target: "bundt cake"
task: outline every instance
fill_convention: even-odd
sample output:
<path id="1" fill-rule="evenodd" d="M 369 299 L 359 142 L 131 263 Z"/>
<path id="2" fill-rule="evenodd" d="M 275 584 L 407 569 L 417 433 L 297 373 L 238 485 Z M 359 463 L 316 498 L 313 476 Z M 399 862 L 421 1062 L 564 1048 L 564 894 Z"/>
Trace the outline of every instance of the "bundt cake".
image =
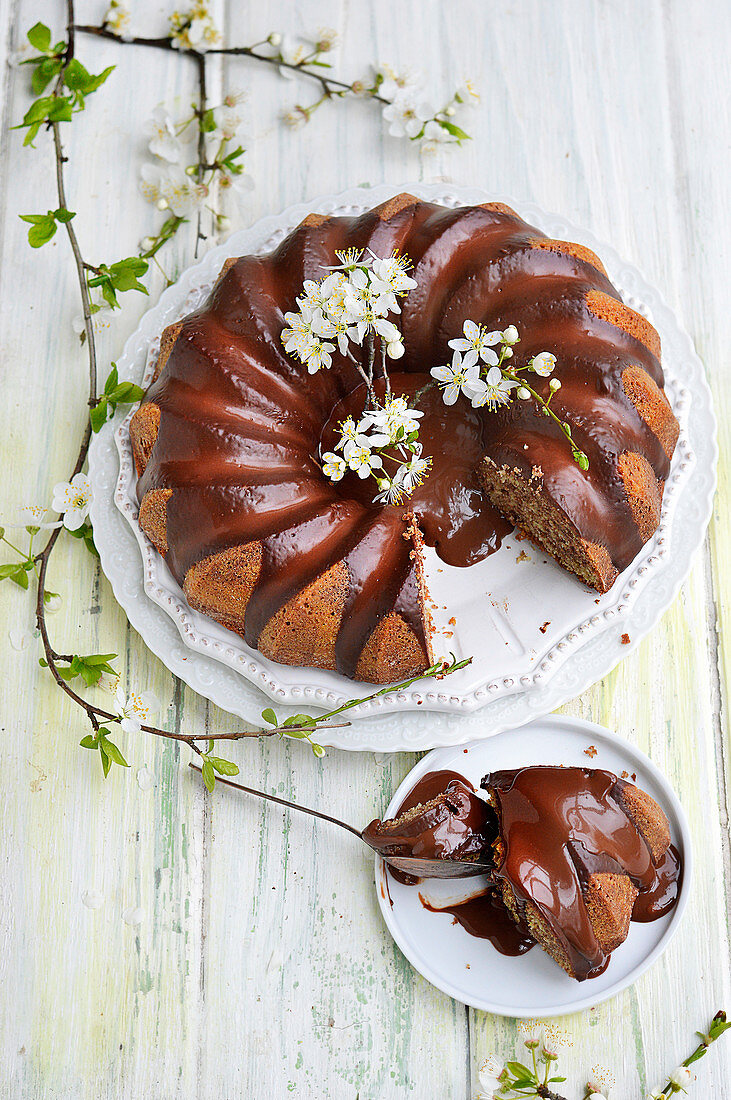
<path id="1" fill-rule="evenodd" d="M 382 684 L 416 675 L 432 663 L 422 563 L 422 539 L 450 564 L 468 565 L 496 549 L 503 534 L 515 523 L 588 584 L 604 592 L 654 531 L 678 428 L 664 392 L 658 335 L 649 323 L 622 303 L 597 257 L 585 247 L 548 239 L 502 204 L 451 209 L 402 195 L 360 216 L 311 215 L 270 254 L 228 260 L 206 304 L 163 332 L 155 376 L 129 428 L 138 473 L 139 523 L 180 583 L 190 605 L 222 623 L 274 661 L 332 669 L 354 678 Z M 399 250 L 411 259 L 415 283 L 397 320 L 406 345 L 392 392 L 416 396 L 425 413 L 419 437 L 434 463 L 430 475 L 404 505 L 375 506 L 353 473 L 334 486 L 323 474 L 319 460 L 335 420 L 364 408 L 365 392 L 352 353 L 334 352 L 332 368 L 313 375 L 285 352 L 279 338 L 305 280 L 322 279 L 340 249 L 368 249 L 381 258 Z M 531 401 L 513 401 L 500 412 L 444 405 L 428 371 L 449 358 L 448 342 L 460 333 L 467 317 L 498 331 L 515 324 L 520 334 L 515 363 L 545 350 L 556 356 L 562 386 L 551 402 L 588 458 L 588 470 L 579 469 L 558 426 Z M 548 379 L 534 383 L 548 395 Z"/>
<path id="2" fill-rule="evenodd" d="M 481 782 L 498 820 L 493 877 L 502 889 L 503 900 L 510 914 L 569 975 L 580 981 L 600 974 L 608 964 L 610 953 L 626 940 L 631 920 L 654 920 L 674 905 L 681 873 L 677 853 L 671 845 L 668 822 L 661 808 L 646 792 L 605 770 L 576 767 L 536 766 L 490 773 Z"/>

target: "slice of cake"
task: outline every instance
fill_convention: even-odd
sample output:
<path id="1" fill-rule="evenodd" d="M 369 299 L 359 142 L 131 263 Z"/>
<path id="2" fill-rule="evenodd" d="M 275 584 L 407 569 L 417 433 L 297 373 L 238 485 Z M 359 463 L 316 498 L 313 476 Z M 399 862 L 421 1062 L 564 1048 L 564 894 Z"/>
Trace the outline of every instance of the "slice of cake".
<path id="1" fill-rule="evenodd" d="M 416 787 L 407 798 L 395 818 L 372 821 L 362 832 L 363 839 L 384 857 L 404 857 L 449 860 L 485 861 L 492 858 L 492 846 L 495 839 L 495 821 L 493 813 L 467 780 L 453 773 L 432 773 L 425 778 L 431 783 L 431 789 Z"/>
<path id="2" fill-rule="evenodd" d="M 599 975 L 608 965 L 610 954 L 626 939 L 638 896 L 645 902 L 662 891 L 669 900 L 658 916 L 674 903 L 681 870 L 671 848 L 668 821 L 661 808 L 646 792 L 605 770 L 576 767 L 537 766 L 489 773 L 480 783 L 498 819 L 498 834 L 494 842 L 495 880 L 501 887 L 504 903 L 515 920 L 527 926 L 536 941 L 569 975 L 580 981 Z"/>

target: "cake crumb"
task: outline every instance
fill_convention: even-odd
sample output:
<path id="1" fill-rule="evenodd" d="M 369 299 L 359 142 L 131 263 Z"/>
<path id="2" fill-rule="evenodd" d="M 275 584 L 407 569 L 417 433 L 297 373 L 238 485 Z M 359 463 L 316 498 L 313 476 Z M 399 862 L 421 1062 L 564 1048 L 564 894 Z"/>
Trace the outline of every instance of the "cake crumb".
<path id="1" fill-rule="evenodd" d="M 528 534 L 519 528 L 516 528 L 514 536 L 516 541 L 520 542 L 528 538 Z"/>
<path id="2" fill-rule="evenodd" d="M 540 632 L 544 635 L 549 625 L 551 625 L 551 621 L 549 620 L 543 623 L 539 628 Z"/>
<path id="3" fill-rule="evenodd" d="M 593 759 L 597 754 L 597 750 L 596 746 L 590 744 L 584 751 L 585 755 L 586 755 Z"/>
<path id="4" fill-rule="evenodd" d="M 454 615 L 448 620 L 448 624 L 452 626 L 456 625 L 456 619 Z"/>
<path id="5" fill-rule="evenodd" d="M 628 633 L 623 633 L 621 636 L 621 644 L 626 645 L 630 644 L 631 640 Z"/>
<path id="6" fill-rule="evenodd" d="M 471 969 L 471 964 L 467 963 L 468 964 L 465 964 L 466 969 Z"/>
<path id="7" fill-rule="evenodd" d="M 625 779 L 629 778 L 629 773 L 625 770 L 623 770 L 621 774 L 621 778 Z"/>
<path id="8" fill-rule="evenodd" d="M 453 631 L 451 631 L 443 630 L 442 633 L 443 637 L 448 638 L 452 638 L 453 636 Z"/>
<path id="9" fill-rule="evenodd" d="M 521 562 L 530 560 L 530 556 L 522 549 L 520 553 L 516 558 L 516 564 Z"/>
<path id="10" fill-rule="evenodd" d="M 632 782 L 636 782 L 637 777 L 636 773 L 631 773 L 631 779 L 634 781 Z"/>

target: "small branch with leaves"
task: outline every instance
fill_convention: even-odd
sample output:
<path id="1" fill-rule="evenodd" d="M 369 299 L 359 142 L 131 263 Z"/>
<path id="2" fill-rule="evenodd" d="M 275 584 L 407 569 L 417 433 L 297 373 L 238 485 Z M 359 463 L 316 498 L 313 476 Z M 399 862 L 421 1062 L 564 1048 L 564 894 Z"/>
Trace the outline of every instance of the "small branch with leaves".
<path id="1" fill-rule="evenodd" d="M 64 172 L 68 159 L 63 149 L 60 126 L 85 107 L 86 97 L 100 89 L 113 68 L 94 76 L 75 58 L 74 0 L 67 0 L 68 40 L 53 43 L 50 29 L 39 22 L 27 34 L 36 54 L 25 62 L 32 68 L 32 87 L 38 96 L 19 126 L 26 131 L 24 144 L 31 145 L 43 129 L 51 131 L 55 156 L 56 207 L 44 214 L 26 216 L 31 247 L 39 247 L 52 239 L 60 225 L 65 230 L 73 253 L 83 311 L 83 335 L 88 361 L 89 387 L 89 417 L 68 482 L 59 483 L 54 490 L 52 509 L 61 518 L 51 519 L 44 508 L 26 508 L 15 526 L 28 537 L 25 548 L 0 528 L 0 539 L 15 559 L 0 566 L 0 577 L 28 591 L 31 576 L 37 580 L 35 619 L 44 654 L 40 661 L 66 696 L 83 710 L 92 730 L 81 738 L 81 747 L 98 753 L 105 778 L 114 765 L 129 766 L 113 737 L 114 727 L 131 734 L 142 731 L 162 738 L 186 743 L 201 760 L 205 783 L 212 789 L 216 775 L 238 775 L 238 766 L 213 753 L 217 742 L 250 737 L 284 736 L 307 741 L 315 755 L 324 756 L 324 748 L 315 740 L 317 731 L 350 724 L 332 721 L 345 711 L 425 678 L 449 676 L 470 661 L 440 661 L 405 684 L 395 684 L 322 715 L 299 714 L 280 722 L 270 708 L 264 709 L 261 728 L 209 735 L 176 733 L 151 724 L 149 719 L 159 705 L 150 693 L 124 693 L 113 665 L 114 653 L 84 654 L 58 652 L 51 643 L 45 615 L 59 605 L 61 597 L 46 586 L 50 560 L 62 531 L 84 542 L 90 553 L 97 553 L 88 516 L 92 485 L 83 470 L 92 433 L 98 432 L 117 408 L 139 401 L 143 391 L 133 382 L 120 379 L 114 363 L 100 394 L 97 390 L 97 355 L 93 315 L 102 307 L 90 297 L 97 290 L 109 309 L 119 306 L 118 294 L 131 290 L 147 292 L 139 280 L 163 241 L 170 238 L 184 219 L 173 211 L 158 237 L 145 243 L 144 255 L 110 263 L 91 264 L 82 254 L 74 228 L 75 214 L 66 201 Z M 197 58 L 201 75 L 201 95 L 194 111 L 198 134 L 212 134 L 219 121 L 205 100 L 205 75 L 201 47 L 194 44 L 202 32 L 193 19 L 172 28 L 166 48 L 188 49 Z M 197 146 L 200 159 L 192 174 L 211 171 L 235 173 L 239 152 L 220 144 L 212 162 L 199 135 Z M 106 682 L 115 688 L 112 705 L 103 706 L 87 699 L 79 692 Z M 45 545 L 38 551 L 34 541 L 43 529 L 49 532 Z M 156 140 L 172 139 L 165 126 Z M 119 16 L 122 5 L 111 5 Z"/>
<path id="2" fill-rule="evenodd" d="M 512 324 L 503 331 L 489 331 L 468 318 L 463 324 L 463 336 L 449 341 L 449 347 L 453 349 L 452 364 L 432 368 L 430 373 L 443 390 L 444 404 L 453 405 L 461 394 L 469 399 L 473 408 L 484 408 L 492 412 L 508 405 L 514 396 L 521 400 L 533 400 L 539 411 L 554 421 L 568 441 L 574 460 L 582 471 L 586 471 L 589 465 L 587 456 L 574 441 L 570 424 L 559 417 L 551 406 L 552 399 L 562 387 L 559 378 L 550 378 L 548 397 L 544 397 L 527 382 L 525 375 L 531 373 L 543 378 L 549 378 L 556 367 L 556 356 L 546 351 L 536 354 L 521 366 L 510 366 L 515 347 L 520 341 L 518 329 Z"/>
<path id="3" fill-rule="evenodd" d="M 478 1070 L 480 1088 L 474 1100 L 516 1100 L 520 1097 L 547 1100 L 567 1100 L 564 1096 L 552 1090 L 551 1086 L 565 1082 L 567 1078 L 556 1073 L 561 1048 L 571 1041 L 567 1031 L 551 1023 L 542 1023 L 528 1020 L 518 1022 L 518 1031 L 530 1056 L 530 1065 L 512 1059 L 502 1064 L 492 1056 L 483 1061 Z M 701 1041 L 693 1052 L 670 1074 L 667 1084 L 648 1093 L 646 1100 L 664 1100 L 678 1093 L 685 1093 L 694 1080 L 690 1067 L 707 1053 L 709 1047 L 731 1027 L 723 1010 L 714 1015 L 707 1033 L 697 1032 Z M 580 1100 L 605 1100 L 612 1095 L 612 1075 L 596 1066 L 590 1080 L 585 1083 Z"/>

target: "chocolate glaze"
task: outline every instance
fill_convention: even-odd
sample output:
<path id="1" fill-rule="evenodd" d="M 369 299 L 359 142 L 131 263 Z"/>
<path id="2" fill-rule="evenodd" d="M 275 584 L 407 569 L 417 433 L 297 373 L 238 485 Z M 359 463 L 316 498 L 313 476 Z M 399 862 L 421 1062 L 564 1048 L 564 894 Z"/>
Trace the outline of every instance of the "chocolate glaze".
<path id="1" fill-rule="evenodd" d="M 344 560 L 352 583 L 336 646 L 338 668 L 350 676 L 376 623 L 395 608 L 409 621 L 428 655 L 411 542 L 402 536 L 407 521 L 390 509 L 375 510 L 359 493 L 347 498 L 323 477 L 316 451 L 323 427 L 360 383 L 351 351 L 334 356 L 333 368 L 309 377 L 304 366 L 285 354 L 280 341 L 285 311 L 294 310 L 305 279 L 321 279 L 340 248 L 369 247 L 379 256 L 398 248 L 411 257 L 418 286 L 404 301 L 399 322 L 407 342 L 396 392 L 411 393 L 433 365 L 450 361 L 449 339 L 459 335 L 466 317 L 498 329 L 515 323 L 523 337 L 516 349 L 516 366 L 543 349 L 556 354 L 562 387 L 552 402 L 557 413 L 571 423 L 576 442 L 589 456 L 589 471 L 580 472 L 553 421 L 537 414 L 531 402 L 515 402 L 501 414 L 473 413 L 464 399 L 450 412 L 433 389 L 424 398 L 428 422 L 425 454 L 432 453 L 436 470 L 412 500 L 424 537 L 447 563 L 468 565 L 496 549 L 506 526 L 482 501 L 470 464 L 484 454 L 524 469 L 541 468 L 544 486 L 583 536 L 606 547 L 618 570 L 628 565 L 641 543 L 616 465 L 624 450 L 643 455 L 663 481 L 669 465 L 662 448 L 622 390 L 621 375 L 627 364 L 640 364 L 662 385 L 661 365 L 640 342 L 592 316 L 584 299 L 589 289 L 620 297 L 602 273 L 569 254 L 533 246 L 545 236 L 513 214 L 476 206 L 452 210 L 416 200 L 384 218 L 372 211 L 357 217 L 309 218 L 268 256 L 239 258 L 200 310 L 186 318 L 166 365 L 144 398 L 161 408 L 158 436 L 137 490 L 140 501 L 150 489 L 173 489 L 167 512 L 168 563 L 181 585 L 190 566 L 217 552 L 262 540 L 263 568 L 246 610 L 245 635 L 255 645 L 267 620 L 320 572 Z M 548 380 L 537 379 L 535 385 L 547 394 Z"/>
<path id="2" fill-rule="evenodd" d="M 640 903 L 638 920 L 655 920 L 674 904 L 672 881 L 678 877 L 679 865 L 670 858 L 656 869 L 645 841 L 623 809 L 622 792 L 626 785 L 611 773 L 603 770 L 571 767 L 530 767 L 511 771 L 495 771 L 484 778 L 481 785 L 493 794 L 500 823 L 502 854 L 493 876 L 510 884 L 521 909 L 530 901 L 537 907 L 566 952 L 578 980 L 598 975 L 606 966 L 608 957 L 597 941 L 585 903 L 582 889 L 592 874 L 604 872 L 627 874 L 647 902 Z"/>
<path id="3" fill-rule="evenodd" d="M 437 771 L 425 775 L 409 793 L 400 808 L 396 818 L 385 822 L 375 818 L 361 833 L 368 844 L 383 855 L 394 856 L 409 856 L 447 860 L 485 857 L 491 851 L 491 843 L 494 838 L 494 815 L 485 802 L 463 776 L 451 771 Z M 421 806 L 425 808 L 405 822 L 397 822 L 402 815 Z M 441 799 L 434 805 L 428 804 L 441 795 Z"/>
<path id="4" fill-rule="evenodd" d="M 481 939 L 487 939 L 501 954 L 515 956 L 524 954 L 534 946 L 535 942 L 527 928 L 515 922 L 508 912 L 499 893 L 493 888 L 488 887 L 483 893 L 461 902 L 446 906 L 435 906 L 419 892 L 419 898 L 424 908 L 433 913 L 450 913 L 454 922 L 462 926 L 468 934 Z"/>
<path id="5" fill-rule="evenodd" d="M 632 921 L 643 923 L 651 922 L 663 916 L 674 907 L 682 885 L 683 871 L 678 850 L 674 845 L 670 845 L 662 860 L 656 867 L 656 880 L 653 887 L 640 893 L 635 902 L 632 914 Z"/>

